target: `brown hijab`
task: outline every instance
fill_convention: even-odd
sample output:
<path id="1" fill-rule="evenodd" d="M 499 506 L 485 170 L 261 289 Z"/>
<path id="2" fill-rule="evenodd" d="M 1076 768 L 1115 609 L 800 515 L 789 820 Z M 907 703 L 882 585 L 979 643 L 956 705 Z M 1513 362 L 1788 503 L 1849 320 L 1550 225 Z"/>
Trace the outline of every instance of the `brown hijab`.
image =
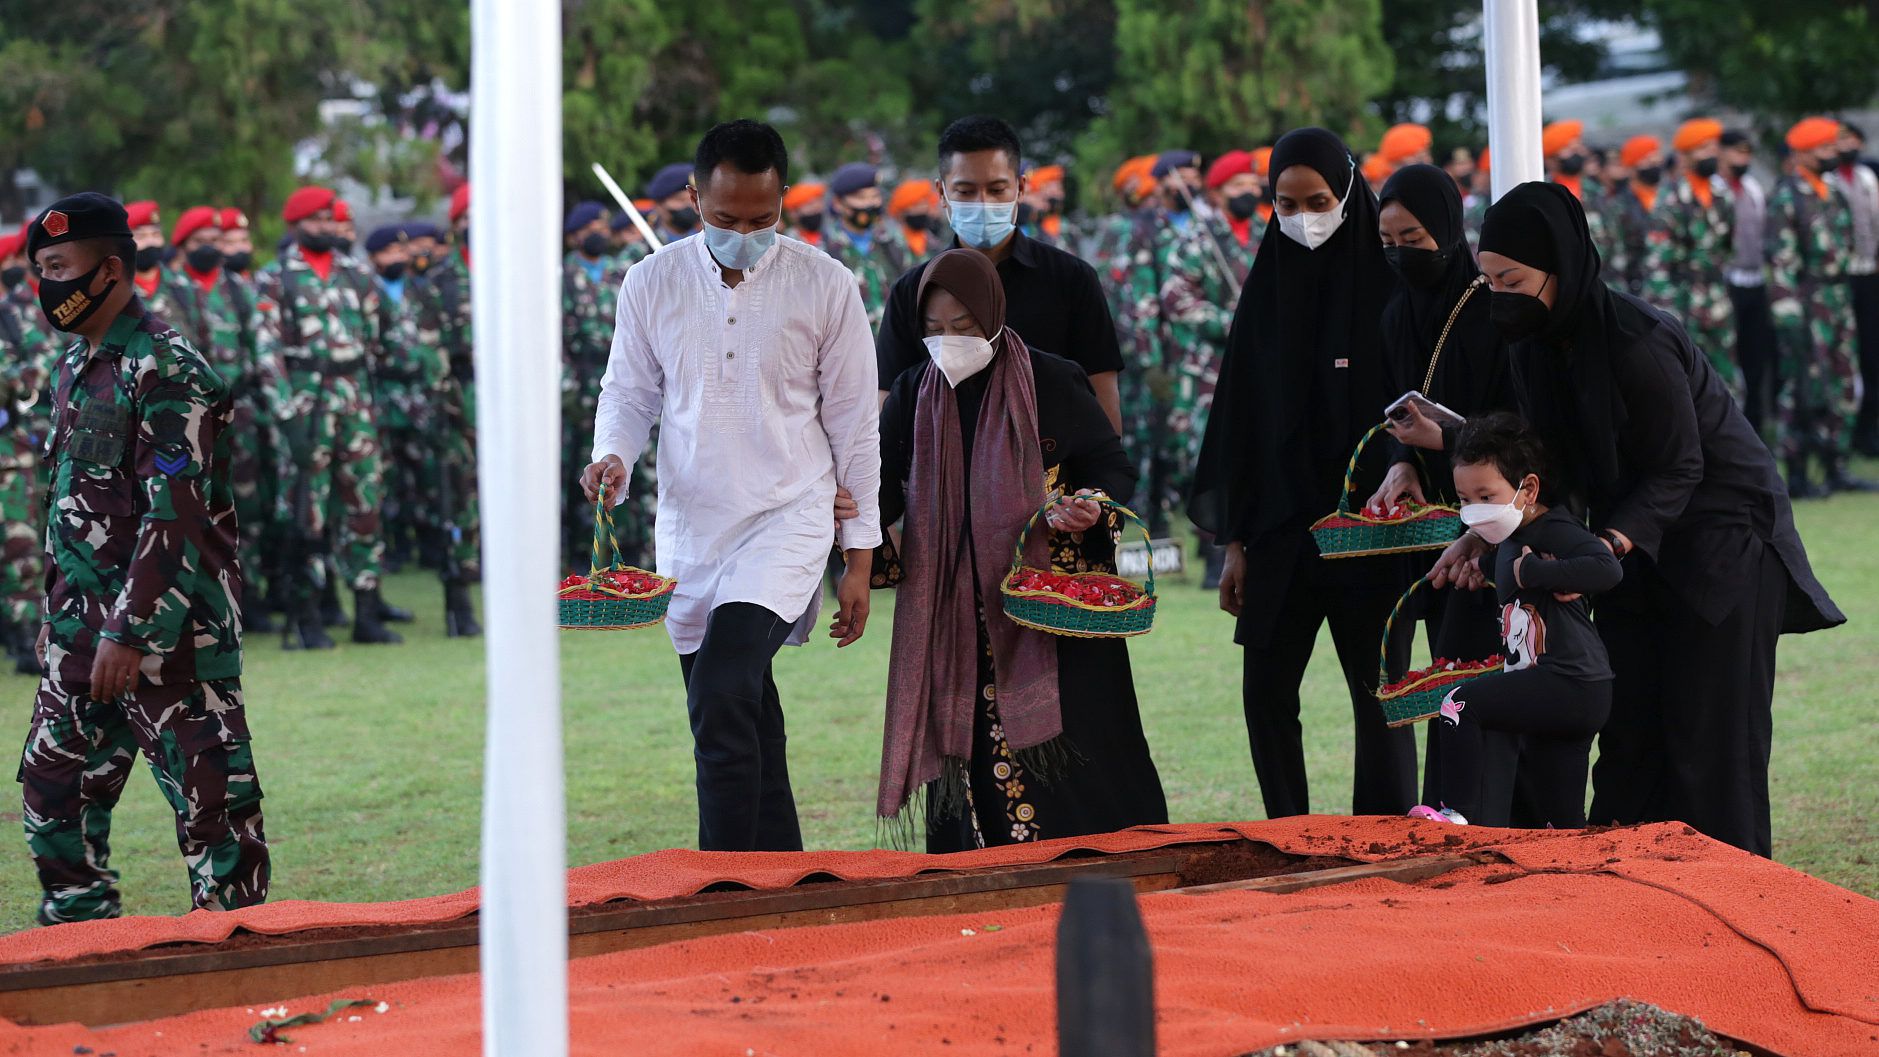
<path id="1" fill-rule="evenodd" d="M 903 543 L 904 576 L 896 602 L 877 812 L 884 819 L 897 816 L 924 784 L 942 778 L 940 808 L 948 816 L 964 808 L 963 795 L 971 757 L 974 712 L 978 706 L 979 613 L 981 609 L 993 657 L 995 695 L 1004 732 L 1014 752 L 1056 740 L 1062 729 L 1056 646 L 1049 636 L 1016 625 L 1005 617 L 999 587 L 1008 571 L 1019 535 L 1045 498 L 1034 376 L 1029 353 L 1021 338 L 1004 327 L 1005 299 L 1002 283 L 989 259 L 977 251 L 956 248 L 930 262 L 918 288 L 922 307 L 931 288 L 946 289 L 973 313 L 985 335 L 997 335 L 967 467 L 956 392 L 935 365 L 928 364 L 918 391 Z M 1027 538 L 1025 562 L 1038 567 L 1048 566 L 1048 534 L 1038 532 Z"/>

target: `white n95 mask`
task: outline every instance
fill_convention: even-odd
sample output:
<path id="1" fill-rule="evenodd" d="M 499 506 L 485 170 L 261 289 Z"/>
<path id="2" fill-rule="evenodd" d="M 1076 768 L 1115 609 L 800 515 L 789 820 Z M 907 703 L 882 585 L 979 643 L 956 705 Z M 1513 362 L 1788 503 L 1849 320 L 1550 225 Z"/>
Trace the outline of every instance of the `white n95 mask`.
<path id="1" fill-rule="evenodd" d="M 1315 250 L 1325 243 L 1339 230 L 1349 209 L 1350 195 L 1354 189 L 1355 169 L 1353 162 L 1352 173 L 1344 193 L 1335 209 L 1321 213 L 1300 211 L 1291 215 L 1278 215 L 1279 226 L 1282 233 L 1309 250 Z"/>
<path id="2" fill-rule="evenodd" d="M 967 335 L 934 335 L 923 339 L 929 355 L 953 388 L 960 384 L 987 367 L 995 355 L 995 346 L 991 340 Z"/>

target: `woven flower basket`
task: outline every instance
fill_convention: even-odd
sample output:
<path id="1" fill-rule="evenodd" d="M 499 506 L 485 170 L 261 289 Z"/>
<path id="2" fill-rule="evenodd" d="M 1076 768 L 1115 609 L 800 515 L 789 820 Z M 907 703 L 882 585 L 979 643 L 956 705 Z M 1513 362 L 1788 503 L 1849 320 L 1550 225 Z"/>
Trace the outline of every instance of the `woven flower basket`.
<path id="1" fill-rule="evenodd" d="M 1377 696 L 1389 727 L 1400 727 L 1428 719 L 1438 714 L 1442 701 L 1453 687 L 1474 678 L 1503 670 L 1503 658 L 1499 655 L 1477 661 L 1458 661 L 1438 659 L 1427 668 L 1408 671 L 1403 678 L 1391 681 L 1388 670 L 1388 654 L 1394 623 L 1411 596 L 1429 580 L 1425 577 L 1411 585 L 1399 600 L 1386 622 L 1381 650 Z"/>
<path id="2" fill-rule="evenodd" d="M 596 507 L 592 568 L 588 576 L 572 576 L 562 582 L 558 594 L 558 626 L 565 630 L 630 630 L 654 626 L 664 621 L 677 582 L 648 571 L 620 564 L 614 542 L 611 502 L 603 486 Z"/>
<path id="3" fill-rule="evenodd" d="M 1012 566 L 1001 586 L 1005 615 L 1019 625 L 1056 635 L 1085 638 L 1123 638 L 1143 635 L 1152 629 L 1156 603 L 1155 582 L 1151 563 L 1144 588 L 1104 573 L 1059 574 L 1023 565 L 1025 541 L 1051 506 L 1047 504 L 1036 513 L 1019 536 Z M 1132 511 L 1103 495 L 1087 497 L 1121 515 L 1140 529 L 1145 540 L 1150 538 L 1145 523 Z"/>
<path id="4" fill-rule="evenodd" d="M 1458 510 L 1444 505 L 1406 504 L 1403 513 L 1374 518 L 1361 510 L 1353 512 L 1350 505 L 1355 473 L 1365 446 L 1387 426 L 1385 422 L 1371 428 L 1359 442 L 1348 464 L 1338 509 L 1312 524 L 1311 532 L 1322 556 L 1326 558 L 1369 556 L 1442 549 L 1459 537 L 1462 530 Z"/>

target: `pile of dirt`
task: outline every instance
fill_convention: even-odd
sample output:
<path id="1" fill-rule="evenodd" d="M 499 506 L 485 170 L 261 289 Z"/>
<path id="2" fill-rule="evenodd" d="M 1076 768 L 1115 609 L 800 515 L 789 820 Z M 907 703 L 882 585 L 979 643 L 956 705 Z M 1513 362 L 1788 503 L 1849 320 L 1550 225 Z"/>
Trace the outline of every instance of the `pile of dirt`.
<path id="1" fill-rule="evenodd" d="M 1392 1043 L 1306 1042 L 1275 1047 L 1251 1057 L 1743 1057 L 1741 1049 L 1711 1033 L 1701 1022 L 1646 1003 L 1620 999 L 1540 1029 L 1506 1037 L 1477 1041 Z"/>

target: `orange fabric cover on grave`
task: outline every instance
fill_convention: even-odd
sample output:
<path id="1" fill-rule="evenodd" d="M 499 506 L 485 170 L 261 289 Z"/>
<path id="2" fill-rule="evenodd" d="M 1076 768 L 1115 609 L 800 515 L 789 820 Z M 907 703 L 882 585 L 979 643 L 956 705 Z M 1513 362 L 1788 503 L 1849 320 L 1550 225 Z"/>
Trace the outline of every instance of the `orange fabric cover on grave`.
<path id="1" fill-rule="evenodd" d="M 1470 832 L 1402 819 L 1307 819 L 1230 827 L 1315 853 L 1363 855 L 1366 843 L 1421 843 L 1426 849 L 1492 846 L 1513 863 L 1471 867 L 1415 884 L 1373 879 L 1292 893 L 1154 894 L 1140 900 L 1155 955 L 1160 1052 L 1171 1057 L 1225 1057 L 1303 1038 L 1391 1039 L 1460 1037 L 1553 1020 L 1618 997 L 1630 997 L 1697 1017 L 1718 1031 L 1780 1054 L 1826 1057 L 1879 1053 L 1879 903 L 1666 824 L 1608 833 Z M 1015 911 L 749 932 L 580 959 L 569 968 L 574 1055 L 816 1054 L 825 1057 L 940 1051 L 969 1057 L 1054 1051 L 1053 953 L 1057 906 Z M 480 1043 L 478 979 L 458 975 L 303 998 L 269 996 L 254 1005 L 96 1031 L 71 1026 L 0 1029 L 0 1053 L 70 1052 L 79 1044 L 129 1057 L 161 1053 L 252 1054 L 245 1033 L 264 1002 L 285 1003 L 292 1013 L 324 1008 L 332 997 L 368 997 L 390 1008 L 286 1032 L 308 1054 L 347 1057 L 476 1053 Z"/>

